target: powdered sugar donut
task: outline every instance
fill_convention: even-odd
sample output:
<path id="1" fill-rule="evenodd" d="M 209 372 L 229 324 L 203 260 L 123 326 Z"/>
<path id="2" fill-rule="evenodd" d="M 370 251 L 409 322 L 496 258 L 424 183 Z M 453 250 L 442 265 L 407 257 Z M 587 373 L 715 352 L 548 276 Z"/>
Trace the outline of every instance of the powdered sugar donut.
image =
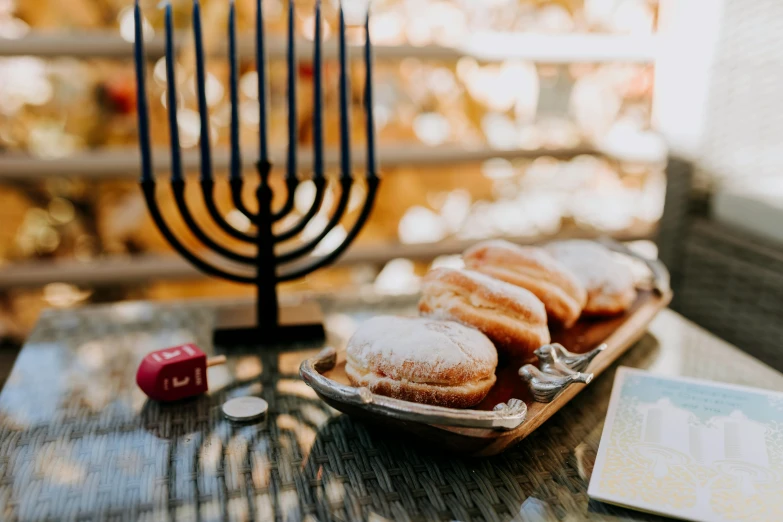
<path id="1" fill-rule="evenodd" d="M 550 243 L 545 247 L 552 256 L 572 271 L 579 279 L 585 287 L 588 293 L 587 303 L 583 311 L 584 315 L 613 315 L 621 313 L 628 309 L 634 302 L 636 295 L 634 278 L 630 268 L 615 260 L 611 251 L 599 244 L 588 240 L 569 240 Z"/>
<path id="2" fill-rule="evenodd" d="M 362 324 L 347 344 L 346 374 L 354 386 L 367 386 L 373 393 L 415 402 L 452 407 L 467 407 L 477 404 L 485 397 L 496 380 L 497 352 L 491 341 L 479 331 L 451 321 L 440 321 L 424 318 L 392 316 L 377 316 Z"/>
<path id="3" fill-rule="evenodd" d="M 536 295 L 544 304 L 548 317 L 556 323 L 569 327 L 578 319 L 587 300 L 587 293 L 583 285 L 569 269 L 555 259 L 544 248 L 531 246 L 521 246 L 502 240 L 492 240 L 479 243 L 465 251 L 463 257 L 466 267 L 526 289 Z"/>
<path id="4" fill-rule="evenodd" d="M 493 341 L 498 349 L 514 357 L 532 358 L 535 350 L 550 341 L 545 307 L 535 295 L 525 289 L 471 270 L 461 270 L 446 268 L 439 268 L 429 272 L 423 279 L 422 292 L 419 308 L 421 313 L 435 318 L 455 320 L 478 329 Z"/>

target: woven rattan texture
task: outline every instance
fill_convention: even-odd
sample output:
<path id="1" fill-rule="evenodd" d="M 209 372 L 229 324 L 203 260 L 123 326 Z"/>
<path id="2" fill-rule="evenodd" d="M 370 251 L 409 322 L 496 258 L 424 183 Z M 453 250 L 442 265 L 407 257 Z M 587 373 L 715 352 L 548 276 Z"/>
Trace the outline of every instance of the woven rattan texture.
<path id="1" fill-rule="evenodd" d="M 666 169 L 667 183 L 663 214 L 659 222 L 656 243 L 658 247 L 658 257 L 670 271 L 672 288 L 676 289 L 681 279 L 681 270 L 682 248 L 685 236 L 690 220 L 689 216 L 693 177 L 693 166 L 688 162 L 675 157 L 669 157 Z M 675 291 L 674 300 L 675 304 L 679 296 Z"/>
<path id="2" fill-rule="evenodd" d="M 472 459 L 446 454 L 356 422 L 324 405 L 297 377 L 298 362 L 320 347 L 261 352 L 251 348 L 230 355 L 226 367 L 209 369 L 211 394 L 179 404 L 163 405 L 147 401 L 133 383 L 136 365 L 147 351 L 193 340 L 209 352 L 214 311 L 206 306 L 154 305 L 140 303 L 46 314 L 23 350 L 0 400 L 0 511 L 2 520 L 281 520 L 285 521 L 374 520 L 659 520 L 652 516 L 587 500 L 586 491 L 612 384 L 613 369 L 591 384 L 574 401 L 514 449 L 494 458 Z M 620 364 L 774 388 L 783 386 L 782 376 L 671 313 L 663 312 L 652 325 L 652 331 L 622 359 Z M 331 304 L 326 308 L 331 342 L 339 346 L 361 320 L 376 313 L 411 309 L 397 300 L 347 307 Z M 219 407 L 228 397 L 256 394 L 270 402 L 268 418 L 256 424 L 236 425 L 222 418 Z"/>
<path id="3" fill-rule="evenodd" d="M 685 244 L 684 275 L 677 304 L 678 310 L 704 327 L 779 370 L 783 370 L 783 349 L 780 342 L 783 337 L 783 323 L 780 319 L 783 308 L 783 248 L 751 238 L 746 234 L 709 221 L 699 220 L 691 228 Z"/>

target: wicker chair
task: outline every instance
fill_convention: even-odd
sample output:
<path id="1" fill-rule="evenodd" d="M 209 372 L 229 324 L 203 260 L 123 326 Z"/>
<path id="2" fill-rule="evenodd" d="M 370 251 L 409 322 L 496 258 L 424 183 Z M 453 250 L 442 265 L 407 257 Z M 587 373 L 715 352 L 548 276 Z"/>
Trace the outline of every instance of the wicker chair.
<path id="1" fill-rule="evenodd" d="M 704 102 L 703 127 L 697 142 L 679 143 L 672 137 L 671 148 L 686 150 L 695 159 L 693 163 L 677 159 L 671 161 L 668 170 L 668 191 L 659 239 L 659 255 L 672 271 L 675 296 L 672 308 L 779 370 L 783 370 L 783 352 L 779 342 L 783 335 L 783 245 L 771 239 L 766 240 L 719 223 L 709 217 L 711 195 L 717 188 L 752 183 L 763 177 L 775 177 L 783 174 L 783 156 L 779 150 L 783 134 L 783 114 L 780 94 L 783 83 L 783 48 L 782 41 L 783 2 L 770 0 L 724 0 L 720 3 L 721 15 L 712 51 L 699 56 L 709 61 L 708 69 L 703 97 L 695 101 Z M 678 79 L 684 83 L 698 81 L 686 75 Z"/>
<path id="2" fill-rule="evenodd" d="M 783 349 L 780 342 L 783 335 L 783 246 L 753 236 L 709 219 L 709 198 L 703 194 L 695 195 L 691 188 L 693 168 L 688 162 L 672 158 L 667 170 L 668 184 L 664 215 L 659 228 L 658 244 L 660 257 L 670 268 L 675 297 L 671 307 L 693 321 L 777 369 L 783 371 Z"/>

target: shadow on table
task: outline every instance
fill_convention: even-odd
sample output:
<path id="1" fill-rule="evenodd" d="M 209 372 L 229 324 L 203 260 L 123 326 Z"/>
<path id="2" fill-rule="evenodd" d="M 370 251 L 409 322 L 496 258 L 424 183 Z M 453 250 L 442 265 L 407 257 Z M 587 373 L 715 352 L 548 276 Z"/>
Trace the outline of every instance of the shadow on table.
<path id="1" fill-rule="evenodd" d="M 649 367 L 657 358 L 658 346 L 654 337 L 646 335 L 640 343 L 537 431 L 515 447 L 497 456 L 485 458 L 470 458 L 441 452 L 437 448 L 383 428 L 372 426 L 343 415 L 332 419 L 319 429 L 312 447 L 302 466 L 311 499 L 315 499 L 315 516 L 319 519 L 363 519 L 374 513 L 393 520 L 417 519 L 452 520 L 575 520 L 584 518 L 589 511 L 597 519 L 631 515 L 638 520 L 663 520 L 657 517 L 588 500 L 586 493 L 617 366 Z"/>
<path id="2" fill-rule="evenodd" d="M 147 404 L 140 415 L 146 431 L 166 441 L 169 468 L 160 477 L 167 485 L 169 519 L 200 520 L 244 518 L 252 520 L 365 520 L 373 514 L 390 520 L 583 520 L 589 512 L 595 519 L 626 517 L 638 520 L 660 520 L 652 516 L 588 500 L 586 492 L 610 394 L 616 363 L 538 430 L 515 447 L 496 457 L 472 458 L 441 452 L 437 447 L 340 415 L 317 398 L 292 372 L 265 365 L 262 377 L 238 383 L 213 396 L 205 396 L 178 405 Z M 259 394 L 271 404 L 267 420 L 252 425 L 236 425 L 223 420 L 218 407 L 231 393 L 247 391 L 243 386 L 261 386 Z M 647 368 L 656 359 L 657 341 L 649 335 L 619 361 L 619 365 Z"/>

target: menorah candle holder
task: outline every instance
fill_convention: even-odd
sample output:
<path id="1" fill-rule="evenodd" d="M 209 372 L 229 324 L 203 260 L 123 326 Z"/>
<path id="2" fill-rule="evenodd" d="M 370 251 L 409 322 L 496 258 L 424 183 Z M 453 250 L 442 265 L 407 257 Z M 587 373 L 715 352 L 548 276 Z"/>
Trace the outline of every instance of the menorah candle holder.
<path id="1" fill-rule="evenodd" d="M 331 210 L 327 225 L 314 237 L 284 251 L 275 247 L 299 236 L 321 208 L 327 184 L 324 172 L 321 6 L 318 0 L 315 7 L 315 38 L 313 64 L 313 169 L 311 178 L 316 190 L 312 206 L 287 230 L 275 233 L 273 225 L 290 215 L 294 207 L 294 193 L 301 181 L 297 175 L 297 119 L 296 96 L 297 69 L 294 32 L 295 0 L 290 0 L 288 9 L 287 60 L 288 149 L 285 181 L 287 192 L 283 206 L 272 209 L 273 194 L 269 181 L 271 168 L 267 142 L 267 77 L 261 0 L 256 0 L 256 62 L 258 74 L 259 118 L 259 158 L 256 164 L 260 179 L 255 191 L 255 210 L 245 205 L 242 195 L 244 183 L 240 148 L 236 24 L 236 12 L 233 0 L 229 5 L 228 34 L 229 87 L 231 108 L 230 137 L 231 148 L 229 182 L 234 209 L 246 217 L 252 225 L 251 231 L 240 230 L 227 221 L 215 202 L 211 156 L 209 119 L 205 81 L 205 62 L 199 0 L 194 0 L 192 17 L 196 67 L 196 89 L 200 122 L 200 188 L 209 218 L 228 236 L 255 248 L 249 254 L 229 248 L 206 233 L 196 220 L 185 197 L 186 180 L 183 172 L 178 130 L 172 9 L 170 2 L 165 5 L 165 43 L 168 119 L 170 136 L 171 170 L 170 185 L 180 215 L 189 230 L 204 247 L 223 259 L 218 262 L 208 261 L 184 245 L 165 220 L 156 199 L 156 181 L 153 174 L 145 77 L 145 57 L 141 9 L 137 0 L 134 8 L 138 122 L 141 157 L 141 187 L 152 219 L 169 244 L 182 256 L 204 273 L 235 282 L 254 285 L 257 291 L 254 322 L 248 326 L 237 327 L 218 324 L 214 342 L 221 344 L 272 344 L 324 338 L 324 331 L 318 306 L 279 307 L 277 283 L 298 279 L 332 263 L 346 250 L 361 230 L 371 211 L 378 187 L 372 96 L 372 52 L 369 30 L 369 10 L 364 25 L 366 40 L 364 50 L 366 81 L 364 94 L 367 135 L 366 195 L 358 216 L 341 243 L 328 254 L 316 257 L 310 255 L 316 247 L 340 222 L 346 212 L 354 179 L 351 170 L 348 54 L 343 8 L 339 9 L 339 67 L 340 197 Z"/>

